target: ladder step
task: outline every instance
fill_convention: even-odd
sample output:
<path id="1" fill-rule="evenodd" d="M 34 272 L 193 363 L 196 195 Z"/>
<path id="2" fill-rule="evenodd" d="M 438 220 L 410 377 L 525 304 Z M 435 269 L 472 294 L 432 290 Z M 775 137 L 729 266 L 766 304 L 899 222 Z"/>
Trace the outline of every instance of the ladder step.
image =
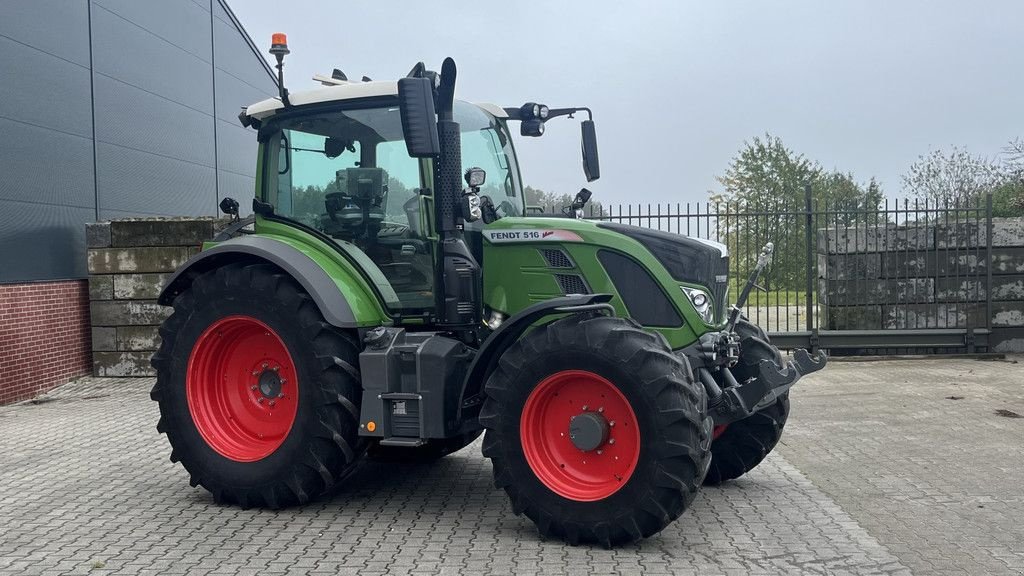
<path id="1" fill-rule="evenodd" d="M 420 394 L 412 393 L 406 393 L 394 392 L 392 393 L 385 393 L 380 395 L 381 399 L 388 400 L 419 400 L 423 398 Z"/>
<path id="2" fill-rule="evenodd" d="M 380 445 L 385 446 L 403 447 L 412 448 L 418 447 L 427 443 L 425 439 L 405 437 L 390 437 L 380 441 Z"/>

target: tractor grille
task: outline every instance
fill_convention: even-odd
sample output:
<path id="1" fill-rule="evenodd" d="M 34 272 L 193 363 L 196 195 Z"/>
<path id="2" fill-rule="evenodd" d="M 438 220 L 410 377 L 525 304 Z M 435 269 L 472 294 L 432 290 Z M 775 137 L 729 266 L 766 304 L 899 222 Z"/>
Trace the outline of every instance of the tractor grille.
<path id="1" fill-rule="evenodd" d="M 570 257 L 561 249 L 542 249 L 541 252 L 549 267 L 554 268 L 574 268 L 575 266 Z"/>
<path id="2" fill-rule="evenodd" d="M 574 274 L 555 274 L 556 278 L 561 288 L 563 294 L 567 295 L 572 294 L 589 294 L 590 292 L 586 283 L 581 276 Z"/>

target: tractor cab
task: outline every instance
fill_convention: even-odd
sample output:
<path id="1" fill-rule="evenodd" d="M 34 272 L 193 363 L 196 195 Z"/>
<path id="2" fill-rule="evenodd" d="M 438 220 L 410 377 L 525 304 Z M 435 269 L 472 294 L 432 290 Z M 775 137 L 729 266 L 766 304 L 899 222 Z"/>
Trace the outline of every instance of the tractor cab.
<path id="1" fill-rule="evenodd" d="M 438 236 L 434 215 L 435 201 L 432 161 L 410 156 L 404 138 L 396 82 L 339 84 L 291 97 L 292 103 L 323 97 L 323 102 L 276 110 L 271 116 L 260 113 L 261 108 L 281 102 L 277 99 L 248 108 L 253 118 L 263 118 L 259 129 L 261 181 L 258 200 L 273 207 L 273 215 L 312 229 L 332 239 L 346 251 L 361 250 L 381 272 L 395 296 L 388 305 L 406 316 L 434 309 L 434 268 Z M 503 109 L 455 101 L 453 112 L 458 125 L 463 164 L 482 169 L 487 178 L 478 193 L 487 197 L 499 216 L 523 216 L 524 204 L 520 175 Z"/>

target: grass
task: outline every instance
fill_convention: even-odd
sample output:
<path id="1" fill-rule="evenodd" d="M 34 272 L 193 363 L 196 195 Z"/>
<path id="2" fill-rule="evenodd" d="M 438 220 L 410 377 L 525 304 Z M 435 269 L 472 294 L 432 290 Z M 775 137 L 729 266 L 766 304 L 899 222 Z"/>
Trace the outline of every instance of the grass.
<path id="1" fill-rule="evenodd" d="M 765 292 L 755 289 L 752 290 L 748 299 L 747 305 L 754 307 L 764 307 L 787 306 L 806 305 L 806 295 L 803 291 L 785 290 L 773 290 Z M 729 305 L 732 305 L 738 297 L 742 286 L 734 284 L 730 289 L 729 296 L 730 300 Z"/>

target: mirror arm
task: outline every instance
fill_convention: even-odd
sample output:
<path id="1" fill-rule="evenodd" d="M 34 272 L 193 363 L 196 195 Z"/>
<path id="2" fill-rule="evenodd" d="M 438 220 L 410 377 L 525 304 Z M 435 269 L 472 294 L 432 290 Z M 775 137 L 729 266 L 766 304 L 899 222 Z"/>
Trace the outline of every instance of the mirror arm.
<path id="1" fill-rule="evenodd" d="M 569 108 L 550 108 L 547 117 L 543 119 L 545 122 L 553 118 L 561 116 L 571 116 L 578 112 L 586 112 L 588 115 L 588 119 L 593 120 L 593 113 L 589 107 L 571 107 Z M 521 107 L 504 107 L 503 109 L 508 116 L 508 120 L 523 120 Z"/>
<path id="2" fill-rule="evenodd" d="M 593 120 L 593 113 L 589 107 L 575 107 L 573 108 L 553 108 L 549 109 L 548 117 L 544 120 L 546 121 L 559 116 L 567 116 L 571 117 L 578 112 L 587 112 L 589 120 Z"/>

